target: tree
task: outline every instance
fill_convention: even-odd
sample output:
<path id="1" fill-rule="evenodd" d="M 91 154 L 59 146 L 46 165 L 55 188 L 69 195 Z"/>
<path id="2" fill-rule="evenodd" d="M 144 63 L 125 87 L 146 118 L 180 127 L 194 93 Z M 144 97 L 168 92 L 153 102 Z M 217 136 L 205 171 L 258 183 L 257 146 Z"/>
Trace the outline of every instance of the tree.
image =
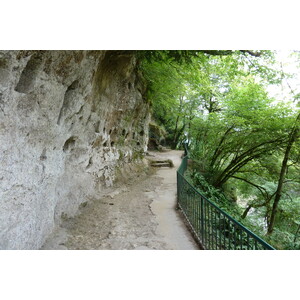
<path id="1" fill-rule="evenodd" d="M 245 80 L 243 86 L 239 86 L 232 87 L 226 98 L 223 102 L 223 109 L 220 113 L 208 115 L 206 123 L 208 123 L 201 137 L 197 134 L 197 140 L 201 139 L 208 147 L 203 155 L 199 154 L 204 149 L 198 150 L 199 143 L 195 143 L 195 152 L 193 156 L 196 160 L 202 159 L 205 155 L 207 179 L 210 183 L 216 187 L 220 188 L 234 175 L 250 162 L 263 156 L 272 154 L 287 138 L 284 128 L 287 124 L 287 118 L 288 110 L 280 105 L 276 105 L 271 106 L 271 101 L 261 86 L 249 79 L 248 84 Z"/>
<path id="2" fill-rule="evenodd" d="M 295 123 L 290 132 L 287 144 L 285 148 L 284 154 L 283 158 L 279 177 L 276 191 L 271 213 L 270 220 L 268 226 L 268 234 L 271 234 L 273 232 L 275 221 L 275 217 L 277 212 L 277 208 L 282 195 L 282 191 L 284 183 L 284 179 L 285 179 L 288 168 L 288 163 L 290 156 L 291 151 L 294 144 L 299 137 L 300 115 L 299 113 L 296 119 Z"/>
<path id="3" fill-rule="evenodd" d="M 280 79 L 278 73 L 272 66 L 274 59 L 274 54 L 270 51 L 260 51 L 242 50 L 238 51 L 226 50 L 164 50 L 162 51 L 137 51 L 136 54 L 139 61 L 139 65 L 145 77 L 148 84 L 148 97 L 153 105 L 153 117 L 159 124 L 164 126 L 168 133 L 167 141 L 173 149 L 178 147 L 182 140 L 186 139 L 193 126 L 193 121 L 203 113 L 219 112 L 221 108 L 221 104 L 222 100 L 230 90 L 232 82 L 242 81 L 246 78 L 253 75 L 260 78 L 261 82 L 276 82 Z"/>

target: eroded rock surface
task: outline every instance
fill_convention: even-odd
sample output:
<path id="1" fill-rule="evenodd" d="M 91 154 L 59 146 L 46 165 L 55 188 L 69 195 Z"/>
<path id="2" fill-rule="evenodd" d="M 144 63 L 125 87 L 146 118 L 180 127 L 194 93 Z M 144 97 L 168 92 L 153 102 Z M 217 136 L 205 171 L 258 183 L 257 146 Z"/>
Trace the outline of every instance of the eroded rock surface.
<path id="1" fill-rule="evenodd" d="M 149 105 L 144 97 L 145 90 L 142 79 L 137 70 L 135 58 L 126 52 L 108 51 L 0 51 L 0 249 L 39 249 L 62 217 L 73 216 L 81 203 L 97 198 L 104 193 L 106 188 L 112 186 L 118 174 L 125 176 L 129 165 L 141 158 L 146 149 L 149 118 Z"/>

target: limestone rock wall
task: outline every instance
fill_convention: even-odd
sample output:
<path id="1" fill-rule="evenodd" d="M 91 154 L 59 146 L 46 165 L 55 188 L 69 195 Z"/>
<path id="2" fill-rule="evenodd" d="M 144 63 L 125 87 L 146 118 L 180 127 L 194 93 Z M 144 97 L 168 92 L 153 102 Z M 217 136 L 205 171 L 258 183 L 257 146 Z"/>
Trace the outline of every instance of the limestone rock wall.
<path id="1" fill-rule="evenodd" d="M 134 56 L 125 52 L 109 51 L 0 51 L 0 249 L 39 249 L 62 216 L 73 216 L 81 203 L 98 196 L 104 188 L 113 185 L 116 170 L 141 157 L 146 148 L 148 137 L 149 105 L 143 96 L 145 89 L 142 79 L 137 70 Z"/>

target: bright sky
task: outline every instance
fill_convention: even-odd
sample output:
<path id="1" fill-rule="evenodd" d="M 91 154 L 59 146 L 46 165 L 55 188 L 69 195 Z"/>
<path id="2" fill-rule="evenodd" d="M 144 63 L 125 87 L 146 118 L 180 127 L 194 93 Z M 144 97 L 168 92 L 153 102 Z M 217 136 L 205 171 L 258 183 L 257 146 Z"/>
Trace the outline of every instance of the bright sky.
<path id="1" fill-rule="evenodd" d="M 267 89 L 270 95 L 280 101 L 280 100 L 289 101 L 293 100 L 293 95 L 291 92 L 291 88 L 295 94 L 300 93 L 300 68 L 297 68 L 300 64 L 297 60 L 296 56 L 292 55 L 292 50 L 276 50 L 276 59 L 278 62 L 279 69 L 282 62 L 282 67 L 284 72 L 294 74 L 292 78 L 284 80 L 282 86 L 276 86 L 272 85 Z"/>

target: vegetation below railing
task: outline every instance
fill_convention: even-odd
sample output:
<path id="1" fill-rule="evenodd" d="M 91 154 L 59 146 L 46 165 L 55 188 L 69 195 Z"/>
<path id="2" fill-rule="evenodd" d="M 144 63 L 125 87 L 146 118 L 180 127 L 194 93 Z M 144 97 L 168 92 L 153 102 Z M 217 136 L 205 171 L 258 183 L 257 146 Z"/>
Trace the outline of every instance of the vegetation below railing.
<path id="1" fill-rule="evenodd" d="M 212 202 L 205 197 L 185 178 L 184 174 L 187 169 L 187 163 L 188 157 L 185 155 L 177 172 L 177 187 L 178 207 L 181 209 L 195 236 L 204 249 L 215 250 L 273 250 L 274 248 L 241 224 Z"/>
<path id="2" fill-rule="evenodd" d="M 191 164 L 184 174 L 185 178 L 205 197 L 215 204 L 220 208 L 257 235 L 261 237 L 275 248 L 285 250 L 293 250 L 300 249 L 299 230 L 300 225 L 296 226 L 299 222 L 298 212 L 300 212 L 299 199 L 291 199 L 287 201 L 282 201 L 279 206 L 279 209 L 277 213 L 277 223 L 272 234 L 267 234 L 268 224 L 266 217 L 268 211 L 263 207 L 259 207 L 251 206 L 251 204 L 256 202 L 256 196 L 255 192 L 250 198 L 244 198 L 244 196 L 240 191 L 240 186 L 232 184 L 224 186 L 223 189 L 219 189 L 208 183 L 204 175 L 195 169 L 193 159 Z"/>

